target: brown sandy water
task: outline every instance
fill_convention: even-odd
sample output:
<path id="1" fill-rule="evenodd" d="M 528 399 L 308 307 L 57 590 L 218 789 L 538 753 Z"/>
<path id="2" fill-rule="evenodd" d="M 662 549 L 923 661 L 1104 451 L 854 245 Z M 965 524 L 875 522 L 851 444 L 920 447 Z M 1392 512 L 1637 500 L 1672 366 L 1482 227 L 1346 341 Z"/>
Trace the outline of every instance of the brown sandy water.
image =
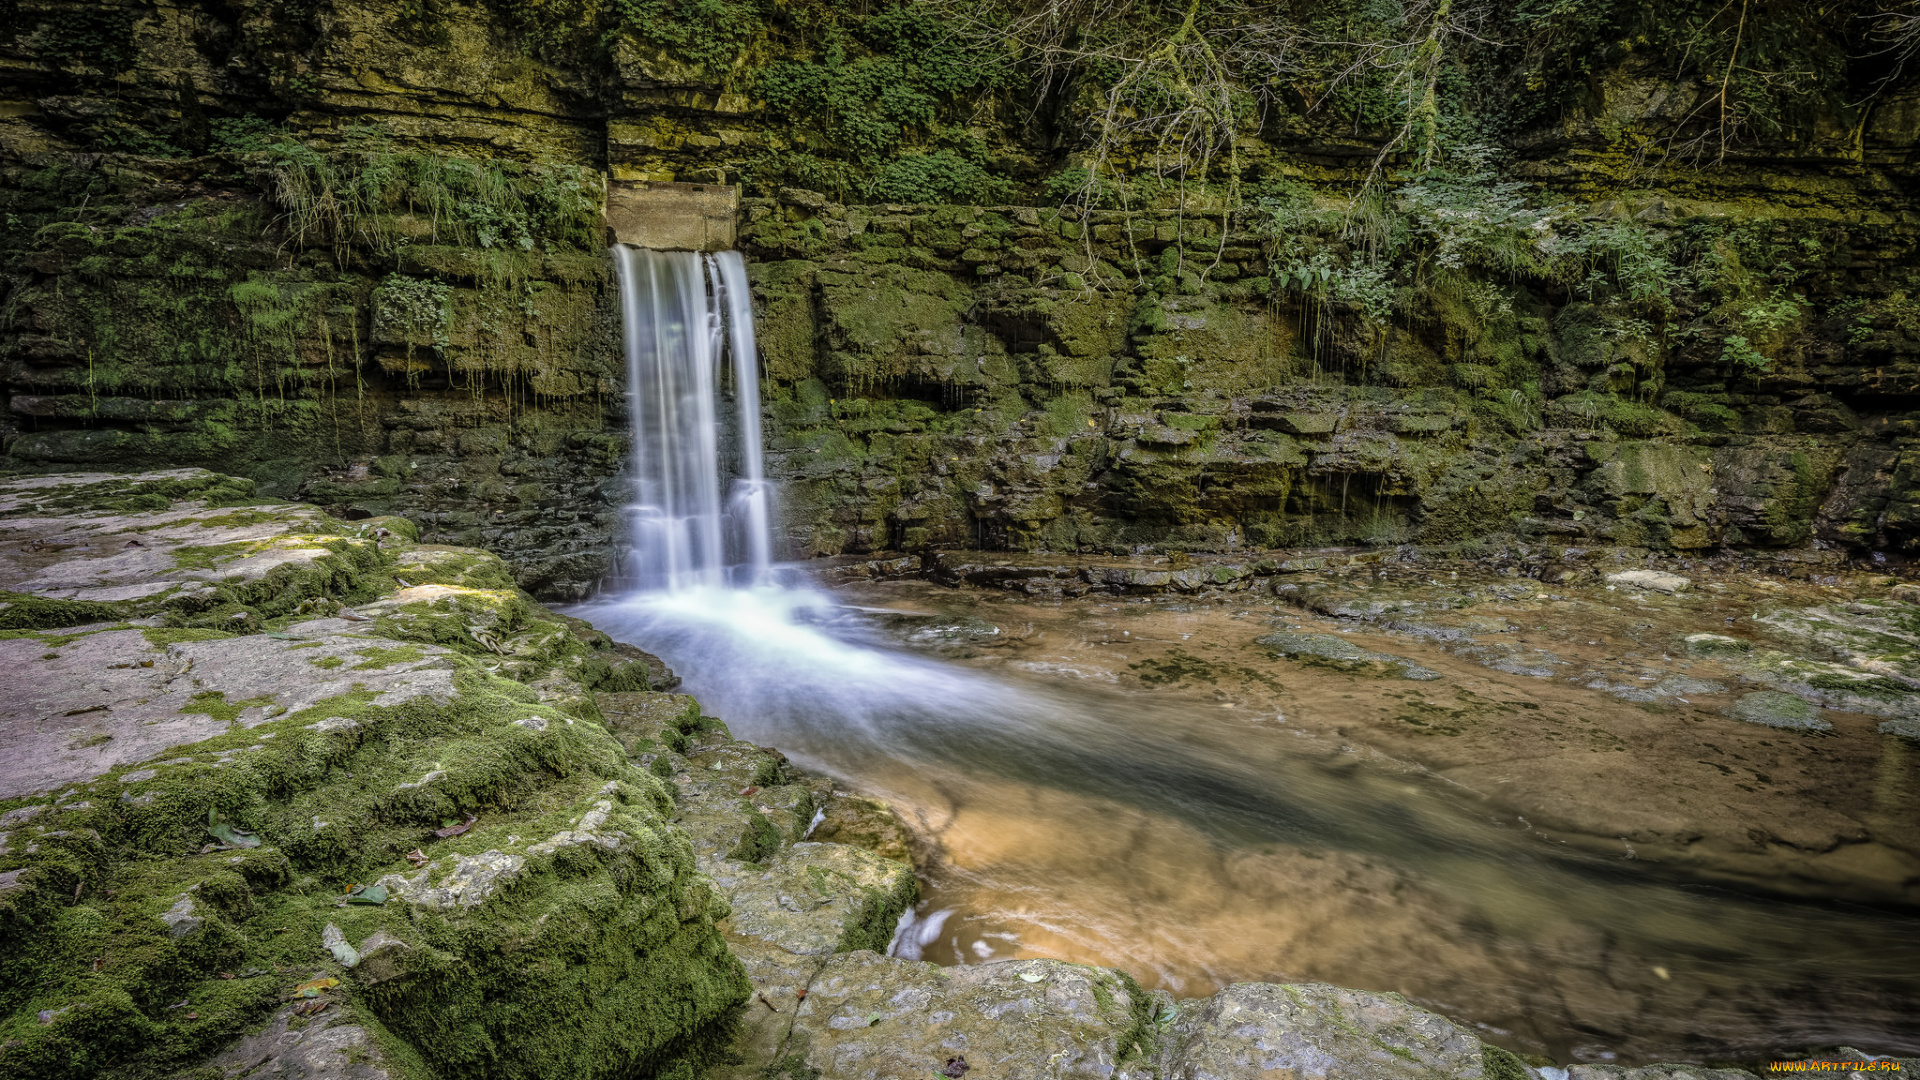
<path id="1" fill-rule="evenodd" d="M 1739 674 L 1683 652 L 1678 637 L 1702 629 L 1749 635 L 1756 603 L 1820 600 L 1808 587 L 1738 583 L 1679 597 L 1521 587 L 1457 611 L 1381 624 L 1320 616 L 1268 597 L 1035 600 L 999 593 L 897 583 L 839 589 L 840 610 L 593 608 L 580 613 L 667 658 L 733 731 L 892 801 L 927 838 L 922 901 L 895 950 L 950 964 L 1042 955 L 1116 966 L 1179 995 L 1204 995 L 1231 981 L 1317 981 L 1401 992 L 1509 1046 L 1564 1062 L 1753 1059 L 1804 1047 L 1850 1044 L 1875 1052 L 1919 1051 L 1920 751 L 1864 717 L 1830 711 L 1831 736 L 1784 731 L 1731 719 Z M 1276 630 L 1331 635 L 1413 663 L 1435 678 L 1406 679 L 1394 665 L 1288 660 L 1255 640 Z M 1444 597 L 1466 586 L 1453 579 L 1337 582 L 1348 599 Z"/>

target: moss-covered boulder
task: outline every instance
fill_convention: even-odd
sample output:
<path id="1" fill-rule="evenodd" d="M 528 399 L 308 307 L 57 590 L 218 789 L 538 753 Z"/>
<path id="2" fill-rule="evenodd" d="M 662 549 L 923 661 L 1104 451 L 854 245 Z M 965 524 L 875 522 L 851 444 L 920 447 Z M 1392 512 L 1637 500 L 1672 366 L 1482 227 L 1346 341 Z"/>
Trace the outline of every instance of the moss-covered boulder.
<path id="1" fill-rule="evenodd" d="M 0 571 L 18 625 L 0 632 L 0 658 L 16 675 L 0 716 L 0 1074 L 42 1077 L 275 1074 L 345 1076 L 629 1077 L 693 1070 L 722 1045 L 749 985 L 716 926 L 730 911 L 673 819 L 674 794 L 605 728 L 589 694 L 619 655 L 602 635 L 538 607 L 516 590 L 394 581 L 410 542 L 403 529 L 333 522 L 305 507 L 265 504 L 237 512 L 206 506 L 204 477 L 150 476 L 14 483 L 1 525 L 42 558 L 15 561 Z M 440 550 L 405 567 L 461 565 L 473 584 L 499 585 L 500 561 L 483 553 Z M 127 590 L 110 601 L 79 597 L 97 589 Z M 197 587 L 219 602 L 180 602 Z"/>

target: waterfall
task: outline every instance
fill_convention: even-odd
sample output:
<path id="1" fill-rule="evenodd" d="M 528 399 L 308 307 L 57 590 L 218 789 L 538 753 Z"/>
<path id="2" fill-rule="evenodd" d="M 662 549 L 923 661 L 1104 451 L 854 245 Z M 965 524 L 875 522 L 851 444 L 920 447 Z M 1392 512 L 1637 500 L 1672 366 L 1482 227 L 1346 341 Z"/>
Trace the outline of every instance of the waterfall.
<path id="1" fill-rule="evenodd" d="M 766 583 L 770 574 L 772 498 L 762 459 L 757 357 L 744 264 L 738 252 L 709 253 L 656 251 L 617 244 L 613 251 L 619 282 L 628 378 L 636 501 L 629 509 L 631 546 L 626 557 L 626 576 L 641 589 L 673 591 Z M 738 473 L 723 494 L 720 390 L 724 359 L 730 359 L 737 424 Z"/>

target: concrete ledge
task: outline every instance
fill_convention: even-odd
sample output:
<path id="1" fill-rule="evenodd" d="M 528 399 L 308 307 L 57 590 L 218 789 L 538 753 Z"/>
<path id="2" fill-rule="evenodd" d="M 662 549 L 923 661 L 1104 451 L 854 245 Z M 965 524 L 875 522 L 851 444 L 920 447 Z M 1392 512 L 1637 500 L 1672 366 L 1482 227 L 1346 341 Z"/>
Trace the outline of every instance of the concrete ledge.
<path id="1" fill-rule="evenodd" d="M 732 185 L 618 180 L 609 182 L 605 220 L 618 242 L 660 250 L 686 250 L 715 251 L 733 248 L 740 189 Z"/>

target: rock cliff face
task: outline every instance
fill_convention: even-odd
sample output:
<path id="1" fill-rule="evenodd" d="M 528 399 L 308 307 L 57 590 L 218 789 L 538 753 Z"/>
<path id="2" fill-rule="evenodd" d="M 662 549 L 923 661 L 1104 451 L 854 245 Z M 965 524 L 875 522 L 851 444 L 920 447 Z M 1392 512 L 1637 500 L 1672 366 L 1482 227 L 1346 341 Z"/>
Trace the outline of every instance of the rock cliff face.
<path id="1" fill-rule="evenodd" d="M 1155 164 L 1150 137 L 1096 138 L 1085 99 L 1031 95 L 1022 75 L 983 68 L 955 11 L 936 5 L 813 15 L 732 0 L 701 16 L 667 0 L 623 7 L 332 3 L 90 4 L 23 1 L 0 38 L 0 246 L 7 453 L 20 467 L 214 465 L 343 515 L 405 514 L 432 540 L 483 546 L 507 558 L 519 584 L 545 597 L 583 596 L 609 570 L 624 492 L 625 406 L 601 210 L 607 178 L 745 183 L 739 242 L 750 258 L 764 346 L 769 447 L 786 488 L 788 548 L 798 556 L 949 547 L 1126 553 L 1348 544 L 1607 543 L 1682 553 L 1718 548 L 1902 553 L 1919 540 L 1911 404 L 1920 376 L 1912 198 L 1920 98 L 1900 71 L 1853 72 L 1776 116 L 1764 137 L 1727 128 L 1726 100 L 1693 70 L 1632 51 L 1637 15 L 1612 11 L 1590 35 L 1598 64 L 1575 85 L 1544 84 L 1570 43 L 1530 53 L 1453 53 L 1460 102 L 1442 151 L 1414 154 L 1389 109 L 1304 106 L 1299 88 L 1258 98 L 1199 179 Z M 1851 26 L 1782 7 L 1762 28 L 1829 59 Z M 1499 114 L 1497 88 L 1555 104 Z"/>

